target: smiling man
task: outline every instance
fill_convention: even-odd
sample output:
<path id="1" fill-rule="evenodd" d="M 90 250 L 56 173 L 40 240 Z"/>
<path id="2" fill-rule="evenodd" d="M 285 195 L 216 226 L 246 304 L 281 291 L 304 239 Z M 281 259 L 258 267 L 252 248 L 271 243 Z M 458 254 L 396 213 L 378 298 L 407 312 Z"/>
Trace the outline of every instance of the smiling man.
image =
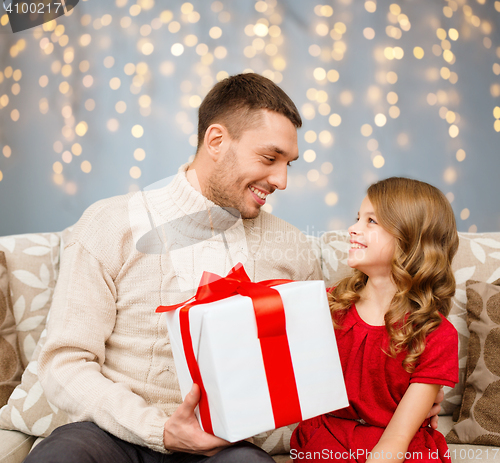
<path id="1" fill-rule="evenodd" d="M 169 184 L 156 189 L 102 200 L 88 208 L 76 225 L 65 248 L 53 301 L 46 342 L 39 359 L 39 376 L 49 401 L 67 413 L 73 422 L 57 429 L 33 450 L 26 462 L 194 462 L 207 461 L 211 463 L 272 461 L 267 453 L 249 442 L 234 445 L 202 431 L 194 415 L 200 394 L 197 385 L 182 402 L 166 324 L 155 311 L 158 306 L 175 304 L 192 297 L 204 269 L 225 276 L 238 258 L 253 281 L 280 278 L 302 280 L 322 278 L 320 267 L 303 234 L 293 226 L 261 210 L 269 195 L 287 187 L 287 167 L 298 158 L 297 131 L 302 122 L 296 107 L 287 95 L 270 80 L 256 74 L 241 74 L 222 80 L 210 91 L 199 108 L 198 147 L 194 162 L 182 166 Z M 287 451 L 290 430 L 280 429 L 255 438 L 254 442 L 278 453 Z"/>
<path id="2" fill-rule="evenodd" d="M 222 207 L 232 207 L 238 210 L 244 220 L 257 217 L 268 196 L 278 189 L 282 190 L 286 188 L 287 180 L 287 169 L 291 162 L 298 159 L 298 154 L 296 128 L 289 119 L 282 115 L 262 108 L 255 116 L 255 123 L 243 133 L 239 139 L 234 139 L 225 126 L 218 123 L 211 124 L 205 133 L 205 142 L 188 170 L 197 170 L 198 178 L 206 197 Z"/>
<path id="3" fill-rule="evenodd" d="M 273 193 L 276 189 L 285 189 L 287 184 L 287 167 L 298 158 L 297 130 L 302 124 L 300 116 L 294 104 L 284 92 L 270 81 L 255 74 L 244 74 L 223 81 L 216 85 L 206 97 L 199 109 L 198 142 L 198 150 L 194 161 L 188 169 L 196 171 L 203 194 L 219 206 L 236 208 L 244 219 L 256 218 L 268 195 Z"/>

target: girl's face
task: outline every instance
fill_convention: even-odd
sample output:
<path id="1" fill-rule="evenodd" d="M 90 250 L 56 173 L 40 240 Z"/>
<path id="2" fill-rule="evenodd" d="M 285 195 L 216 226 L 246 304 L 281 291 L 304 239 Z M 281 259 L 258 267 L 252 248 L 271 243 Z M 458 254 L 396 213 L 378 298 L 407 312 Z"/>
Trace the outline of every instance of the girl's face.
<path id="1" fill-rule="evenodd" d="M 357 222 L 349 228 L 350 240 L 351 246 L 349 251 L 348 264 L 351 268 L 357 269 L 364 273 L 369 277 L 382 276 L 391 276 L 391 264 L 395 251 L 396 241 L 392 235 L 379 225 L 372 205 L 367 195 L 362 202 L 358 216 Z"/>

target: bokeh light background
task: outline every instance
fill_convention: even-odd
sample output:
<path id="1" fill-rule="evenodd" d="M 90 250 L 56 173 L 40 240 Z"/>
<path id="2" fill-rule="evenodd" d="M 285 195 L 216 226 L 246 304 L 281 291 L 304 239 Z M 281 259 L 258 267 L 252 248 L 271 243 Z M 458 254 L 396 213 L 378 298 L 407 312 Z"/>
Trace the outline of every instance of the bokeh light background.
<path id="1" fill-rule="evenodd" d="M 393 175 L 409 176 L 429 182 L 442 189 L 452 203 L 460 231 L 495 231 L 500 229 L 500 35 L 500 0 L 408 0 L 392 1 L 336 0 L 325 4 L 310 0 L 198 0 L 189 2 L 156 0 L 81 0 L 71 14 L 37 28 L 12 34 L 6 13 L 0 12 L 0 235 L 60 230 L 76 222 L 86 207 L 102 198 L 137 190 L 172 174 L 195 153 L 197 109 L 203 97 L 217 81 L 229 75 L 252 70 L 273 79 L 293 98 L 303 117 L 304 127 L 298 132 L 301 157 L 290 170 L 288 188 L 271 196 L 265 208 L 310 234 L 351 225 L 369 183 Z"/>

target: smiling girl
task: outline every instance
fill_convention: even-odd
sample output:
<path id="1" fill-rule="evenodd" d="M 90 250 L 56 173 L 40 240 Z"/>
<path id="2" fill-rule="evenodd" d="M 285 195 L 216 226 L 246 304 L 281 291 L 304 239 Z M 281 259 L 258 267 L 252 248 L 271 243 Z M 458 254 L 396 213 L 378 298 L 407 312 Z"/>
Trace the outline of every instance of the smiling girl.
<path id="1" fill-rule="evenodd" d="M 330 292 L 329 299 L 350 406 L 300 423 L 291 439 L 291 455 L 294 461 L 339 460 L 363 463 L 369 461 L 451 462 L 444 436 L 430 427 L 426 416 L 441 385 L 453 387 L 458 381 L 458 336 L 454 327 L 446 320 L 455 290 L 455 281 L 450 265 L 458 247 L 458 237 L 452 208 L 443 193 L 429 184 L 404 178 L 390 178 L 371 185 L 361 205 L 356 223 L 349 228 L 351 246 L 347 263 L 354 269 L 351 276 L 344 278 Z"/>

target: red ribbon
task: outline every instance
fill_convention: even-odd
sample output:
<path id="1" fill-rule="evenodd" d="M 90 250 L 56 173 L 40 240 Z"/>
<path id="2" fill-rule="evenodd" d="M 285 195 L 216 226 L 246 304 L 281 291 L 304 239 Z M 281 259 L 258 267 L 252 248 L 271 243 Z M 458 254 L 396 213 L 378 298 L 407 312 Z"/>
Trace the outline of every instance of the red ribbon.
<path id="1" fill-rule="evenodd" d="M 182 307 L 179 314 L 182 341 L 187 363 L 193 382 L 199 385 L 201 392 L 199 407 L 201 420 L 205 431 L 213 434 L 213 431 L 207 397 L 194 351 L 189 326 L 189 311 L 191 307 L 198 305 L 221 300 L 238 294 L 250 297 L 253 303 L 266 376 L 271 402 L 275 424 L 276 428 L 303 420 L 300 405 L 286 331 L 286 322 L 283 304 L 279 292 L 271 287 L 291 282 L 283 279 L 268 280 L 257 283 L 252 282 L 245 271 L 242 264 L 237 264 L 225 278 L 208 272 L 203 273 L 196 295 L 192 298 L 182 303 L 169 306 L 159 306 L 155 312 L 166 312 Z"/>

